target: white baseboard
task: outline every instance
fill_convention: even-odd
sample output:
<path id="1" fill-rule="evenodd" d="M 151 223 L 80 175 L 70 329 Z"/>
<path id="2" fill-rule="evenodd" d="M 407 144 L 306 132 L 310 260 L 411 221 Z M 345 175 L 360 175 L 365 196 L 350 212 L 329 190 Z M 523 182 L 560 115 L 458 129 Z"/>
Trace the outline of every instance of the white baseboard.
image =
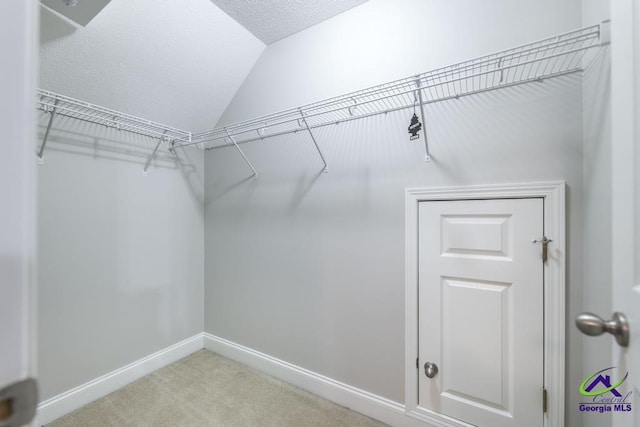
<path id="1" fill-rule="evenodd" d="M 37 414 L 33 426 L 40 426 L 51 422 L 65 415 L 132 382 L 203 348 L 203 336 L 201 333 L 132 363 L 68 391 L 42 402 L 38 406 Z"/>
<path id="2" fill-rule="evenodd" d="M 394 426 L 421 427 L 429 425 L 439 425 L 448 426 L 449 424 L 407 413 L 403 404 L 399 403 L 324 376 L 260 352 L 207 333 L 201 333 L 75 388 L 40 403 L 33 426 L 41 426 L 51 422 L 91 402 L 117 390 L 136 380 L 203 348 L 207 349 L 341 405 Z"/>
<path id="3" fill-rule="evenodd" d="M 257 351 L 213 335 L 204 332 L 204 348 L 241 363 L 288 383 L 378 420 L 394 426 L 425 427 L 427 420 L 419 420 L 407 415 L 403 404 L 388 399 L 340 382 Z"/>

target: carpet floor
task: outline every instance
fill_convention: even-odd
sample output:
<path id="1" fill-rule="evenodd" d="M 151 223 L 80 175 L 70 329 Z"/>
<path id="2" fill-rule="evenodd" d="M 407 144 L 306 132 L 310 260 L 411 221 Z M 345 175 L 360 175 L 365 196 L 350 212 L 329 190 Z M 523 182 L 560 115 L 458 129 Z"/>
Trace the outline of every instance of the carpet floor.
<path id="1" fill-rule="evenodd" d="M 278 426 L 336 426 L 355 427 L 384 426 L 384 424 L 242 365 L 207 350 L 201 350 L 134 382 L 47 425 L 51 427 L 136 426 L 169 426 L 173 427 L 190 426 Z"/>

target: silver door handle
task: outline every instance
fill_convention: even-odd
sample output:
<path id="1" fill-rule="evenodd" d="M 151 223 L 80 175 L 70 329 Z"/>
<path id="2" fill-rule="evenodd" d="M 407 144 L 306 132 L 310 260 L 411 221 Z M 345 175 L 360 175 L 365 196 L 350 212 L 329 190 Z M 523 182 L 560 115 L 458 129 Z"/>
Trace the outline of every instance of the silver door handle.
<path id="1" fill-rule="evenodd" d="M 629 343 L 629 326 L 627 318 L 623 313 L 615 312 L 613 316 L 612 320 L 606 321 L 600 317 L 592 313 L 582 313 L 576 317 L 576 325 L 580 331 L 587 335 L 594 336 L 598 336 L 606 332 L 614 335 L 618 344 L 623 347 L 627 347 Z"/>
<path id="2" fill-rule="evenodd" d="M 424 367 L 425 374 L 428 378 L 432 378 L 435 377 L 438 373 L 438 367 L 435 363 L 429 362 L 425 362 Z"/>

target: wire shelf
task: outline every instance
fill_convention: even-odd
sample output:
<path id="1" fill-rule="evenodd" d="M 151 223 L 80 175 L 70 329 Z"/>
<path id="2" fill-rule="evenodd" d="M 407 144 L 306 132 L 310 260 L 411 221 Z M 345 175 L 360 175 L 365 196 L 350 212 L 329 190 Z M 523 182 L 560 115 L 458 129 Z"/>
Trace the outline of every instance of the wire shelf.
<path id="1" fill-rule="evenodd" d="M 459 63 L 402 79 L 290 109 L 194 134 L 190 142 L 181 142 L 180 146 L 197 144 L 201 148 L 212 149 L 266 138 L 311 129 L 442 101 L 559 76 L 582 71 L 582 61 L 587 51 L 603 44 L 602 27 L 603 23 Z"/>
<path id="2" fill-rule="evenodd" d="M 183 144 L 189 144 L 192 139 L 192 133 L 113 110 L 52 92 L 40 89 L 36 90 L 37 95 L 36 108 L 61 116 L 67 117 L 150 137 L 156 139 L 162 139 L 168 142 L 172 141 Z"/>
<path id="3" fill-rule="evenodd" d="M 302 131 L 309 133 L 327 172 L 327 164 L 311 129 L 420 106 L 424 120 L 423 105 L 560 76 L 582 71 L 582 64 L 587 50 L 609 43 L 608 27 L 610 22 L 606 21 L 601 24 L 584 28 L 412 76 L 294 108 L 197 133 L 192 133 L 41 89 L 37 90 L 36 107 L 51 114 L 38 155 L 41 162 L 52 123 L 56 115 L 72 118 L 157 139 L 156 146 L 147 159 L 144 169 L 145 173 L 162 143 L 170 144 L 169 153 L 176 147 L 194 146 L 207 150 L 229 146 L 236 147 L 256 177 L 257 172 L 240 147 L 241 143 Z M 425 160 L 430 161 L 427 139 L 425 134 Z"/>

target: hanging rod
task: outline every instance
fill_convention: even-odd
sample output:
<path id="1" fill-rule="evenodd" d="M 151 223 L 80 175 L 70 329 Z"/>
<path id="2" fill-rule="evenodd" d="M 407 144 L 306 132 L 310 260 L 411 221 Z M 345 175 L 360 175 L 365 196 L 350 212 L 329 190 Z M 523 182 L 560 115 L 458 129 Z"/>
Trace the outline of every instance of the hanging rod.
<path id="1" fill-rule="evenodd" d="M 229 134 L 233 135 L 235 145 L 276 136 L 299 132 L 373 116 L 425 105 L 489 91 L 548 79 L 582 71 L 582 61 L 587 51 L 607 43 L 609 22 L 605 21 L 601 24 L 584 28 L 437 69 L 413 76 L 293 108 L 193 134 L 190 142 L 177 142 L 181 146 L 196 145 L 207 150 L 233 145 L 228 142 Z M 425 159 L 429 159 L 428 146 L 425 139 Z M 415 100 L 415 95 L 419 96 L 419 104 Z M 305 121 L 301 122 L 301 112 Z"/>

